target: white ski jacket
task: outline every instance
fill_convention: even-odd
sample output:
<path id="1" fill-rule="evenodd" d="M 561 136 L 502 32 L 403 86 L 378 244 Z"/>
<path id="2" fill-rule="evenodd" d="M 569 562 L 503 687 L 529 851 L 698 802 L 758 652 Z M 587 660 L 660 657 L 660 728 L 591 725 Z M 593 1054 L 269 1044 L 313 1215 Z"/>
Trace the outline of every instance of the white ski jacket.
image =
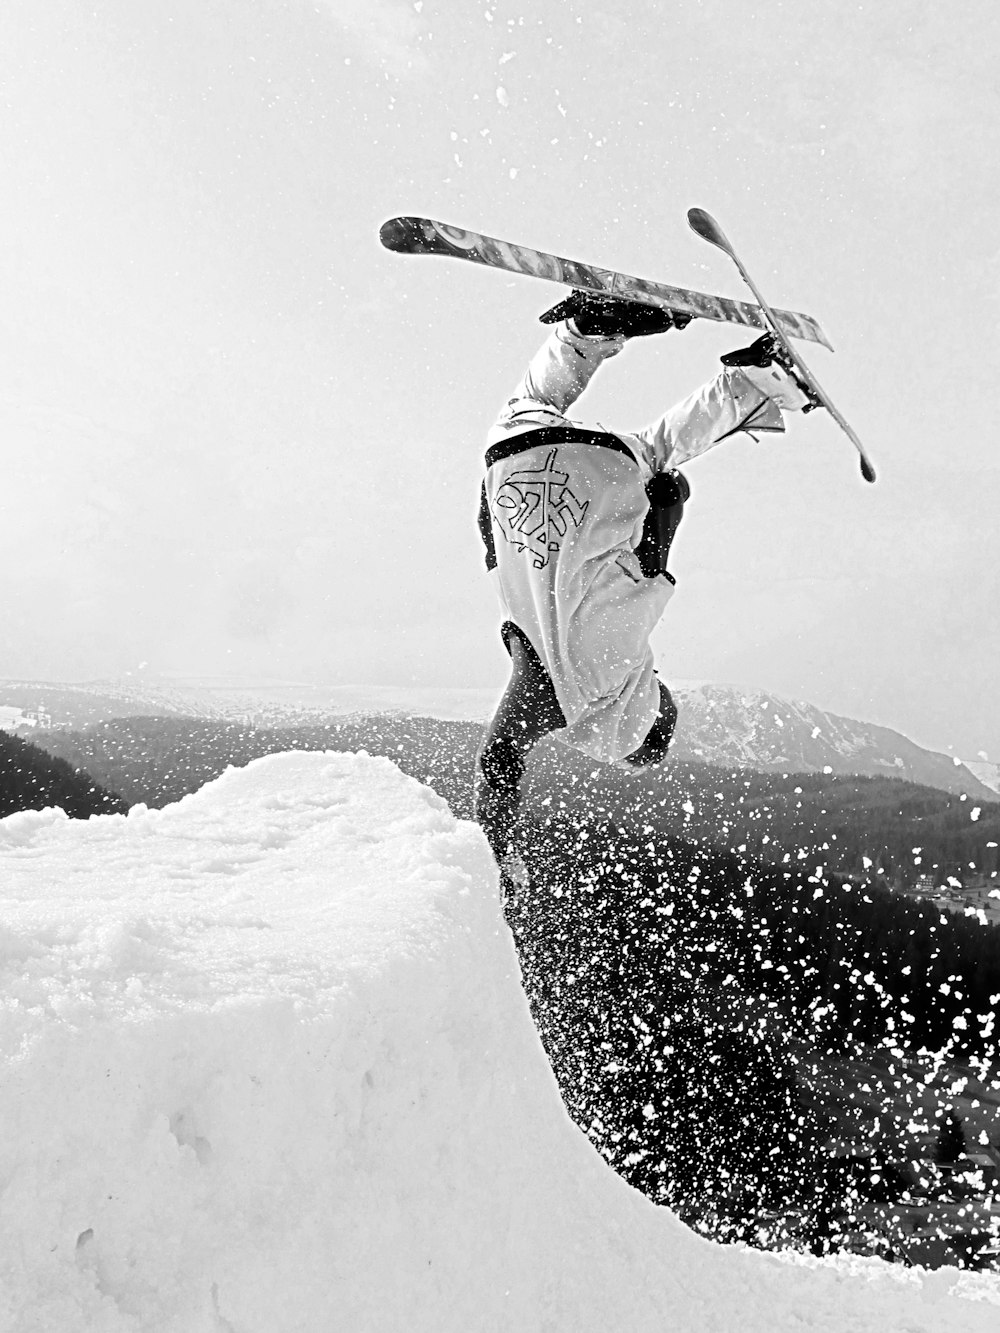
<path id="1" fill-rule="evenodd" d="M 739 430 L 783 431 L 781 411 L 736 368 L 728 369 L 647 427 L 631 433 L 592 432 L 564 417 L 601 364 L 622 349 L 625 338 L 581 337 L 569 321 L 556 325 L 489 434 L 483 505 L 491 528 L 496 580 L 503 616 L 525 633 L 549 673 L 567 724 L 558 738 L 601 761 L 619 760 L 639 748 L 658 714 L 659 694 L 649 637 L 674 591 L 670 575 L 644 578 L 635 551 L 649 506 L 644 487 L 654 472 L 678 467 Z"/>

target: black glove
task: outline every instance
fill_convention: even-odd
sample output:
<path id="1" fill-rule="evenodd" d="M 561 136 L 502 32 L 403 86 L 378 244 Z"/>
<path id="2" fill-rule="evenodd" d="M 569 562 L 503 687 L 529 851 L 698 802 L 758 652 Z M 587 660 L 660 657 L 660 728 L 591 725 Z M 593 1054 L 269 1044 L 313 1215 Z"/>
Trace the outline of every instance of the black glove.
<path id="1" fill-rule="evenodd" d="M 737 349 L 720 357 L 721 363 L 726 366 L 748 366 L 765 368 L 776 362 L 787 370 L 791 370 L 791 362 L 772 333 L 765 333 L 747 347 Z"/>
<path id="2" fill-rule="evenodd" d="M 802 411 L 810 411 L 822 404 L 812 389 L 796 372 L 795 363 L 773 333 L 765 333 L 748 346 L 725 354 L 720 357 L 722 364 L 728 367 L 750 367 L 767 368 L 773 363 L 778 365 L 790 375 L 809 401 Z"/>
<path id="3" fill-rule="evenodd" d="M 645 336 L 665 332 L 672 328 L 683 329 L 690 321 L 692 316 L 650 305 L 637 301 L 574 289 L 569 296 L 540 316 L 540 322 L 550 324 L 572 318 L 581 335 L 608 337 L 619 335 L 627 337 Z"/>

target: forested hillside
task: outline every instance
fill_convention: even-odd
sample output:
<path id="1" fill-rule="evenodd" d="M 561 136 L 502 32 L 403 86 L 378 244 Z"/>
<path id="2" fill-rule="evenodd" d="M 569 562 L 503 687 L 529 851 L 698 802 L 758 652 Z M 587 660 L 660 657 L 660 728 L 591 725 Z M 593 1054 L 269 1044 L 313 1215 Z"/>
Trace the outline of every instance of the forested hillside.
<path id="1" fill-rule="evenodd" d="M 811 870 L 820 865 L 829 873 L 884 880 L 897 888 L 912 887 L 919 874 L 933 874 L 937 881 L 997 875 L 1000 838 L 1000 804 L 977 804 L 965 797 L 891 778 L 809 774 L 782 775 L 674 761 L 661 777 L 603 769 L 553 744 L 541 753 L 532 792 L 540 803 L 554 790 L 553 808 L 598 811 L 617 821 L 638 820 L 777 863 L 803 863 Z"/>
<path id="2" fill-rule="evenodd" d="M 403 771 L 429 784 L 444 797 L 459 817 L 471 817 L 472 766 L 482 728 L 477 724 L 389 715 L 350 717 L 319 726 L 262 729 L 203 719 L 155 717 L 117 719 L 78 731 L 50 730 L 39 734 L 39 744 L 122 794 L 132 804 L 140 802 L 157 809 L 199 789 L 230 766 L 242 766 L 263 755 L 290 750 L 363 751 L 392 758 Z"/>
<path id="3" fill-rule="evenodd" d="M 961 796 L 893 779 L 814 774 L 780 775 L 675 760 L 659 771 L 630 774 L 591 761 L 552 741 L 541 748 L 529 768 L 528 804 L 541 810 L 573 812 L 618 823 L 648 824 L 661 838 L 678 834 L 777 863 L 822 867 L 827 873 L 888 881 L 898 888 L 911 886 L 920 873 L 963 880 L 970 875 L 996 875 L 1000 840 L 1000 804 L 977 805 Z M 37 742 L 129 800 L 159 807 L 201 787 L 231 764 L 240 766 L 263 754 L 289 749 L 365 750 L 392 758 L 406 772 L 433 787 L 461 818 L 470 818 L 474 758 L 483 729 L 478 724 L 382 714 L 339 719 L 320 726 L 261 729 L 195 719 L 151 718 L 121 719 L 76 732 L 40 732 Z"/>
<path id="4" fill-rule="evenodd" d="M 71 763 L 17 736 L 0 731 L 0 817 L 24 810 L 38 810 L 49 807 L 60 807 L 72 818 L 86 818 L 95 814 L 122 813 L 128 808 L 127 803 L 114 793 L 95 783 L 85 773 L 77 772 Z"/>
<path id="5" fill-rule="evenodd" d="M 929 1049 L 951 1040 L 956 1050 L 983 1054 L 974 1022 L 958 1033 L 949 1018 L 956 994 L 963 1002 L 958 1012 L 985 1012 L 1000 989 L 998 929 L 959 917 L 943 923 L 938 908 L 906 899 L 884 887 L 881 862 L 894 858 L 911 873 L 916 859 L 986 863 L 1000 837 L 1000 807 L 973 812 L 961 798 L 892 780 L 732 773 L 696 764 L 669 764 L 662 773 L 624 774 L 551 744 L 540 755 L 527 789 L 526 817 L 531 827 L 552 829 L 551 847 L 573 848 L 574 874 L 618 877 L 620 894 L 662 872 L 664 850 L 684 846 L 717 876 L 701 880 L 696 893 L 713 916 L 713 940 L 730 931 L 727 951 L 738 959 L 740 976 L 810 1019 L 810 1031 L 829 1031 L 833 1048 L 877 1040 L 889 1016 L 904 1040 L 908 1026 Z M 385 755 L 446 798 L 460 817 L 471 816 L 472 769 L 481 728 L 473 724 L 389 716 L 343 720 L 323 727 L 269 731 L 174 719 L 130 719 L 74 733 L 46 733 L 46 744 L 133 802 L 162 805 L 196 789 L 231 765 L 285 749 L 364 750 Z M 742 888 L 749 875 L 766 882 L 766 922 L 756 927 L 761 900 Z M 945 1003 L 937 988 L 954 976 L 962 982 Z M 547 835 L 536 840 L 539 864 L 548 865 Z M 861 861 L 865 848 L 874 849 L 867 870 Z M 876 980 L 861 985 L 857 978 L 870 973 Z"/>
<path id="6" fill-rule="evenodd" d="M 532 1008 L 571 1113 L 616 1170 L 654 1199 L 668 1203 L 690 1224 L 717 1237 L 760 1243 L 762 1209 L 776 1218 L 768 1244 L 804 1243 L 818 1253 L 849 1241 L 867 1204 L 899 1199 L 907 1186 L 897 1165 L 927 1152 L 945 1122 L 939 1107 L 927 1130 L 892 1123 L 896 1100 L 939 1070 L 953 1098 L 969 1080 L 946 1073 L 960 1065 L 996 1088 L 997 1046 L 994 1018 L 1000 998 L 1000 930 L 902 900 L 888 891 L 846 884 L 762 864 L 677 839 L 661 842 L 639 828 L 593 822 L 582 831 L 574 816 L 554 815 L 529 830 L 532 886 L 507 907 Z M 845 1057 L 881 1064 L 892 1093 L 855 1104 L 845 1122 L 819 1088 L 823 1073 Z M 837 1152 L 836 1138 L 880 1143 L 874 1155 Z M 910 1056 L 919 1051 L 936 1053 L 928 1076 L 912 1073 Z"/>

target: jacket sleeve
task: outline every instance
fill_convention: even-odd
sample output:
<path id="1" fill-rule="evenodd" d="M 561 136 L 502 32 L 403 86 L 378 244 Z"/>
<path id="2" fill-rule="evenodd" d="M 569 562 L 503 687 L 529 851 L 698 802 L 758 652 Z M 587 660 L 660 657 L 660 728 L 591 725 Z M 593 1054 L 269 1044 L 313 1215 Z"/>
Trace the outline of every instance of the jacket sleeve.
<path id="1" fill-rule="evenodd" d="M 503 427 L 517 426 L 520 418 L 528 418 L 542 414 L 551 424 L 560 419 L 581 395 L 602 363 L 620 352 L 626 340 L 620 336 L 607 338 L 585 337 L 577 333 L 572 321 L 564 321 L 554 326 L 546 341 L 532 359 L 522 380 L 500 414 L 497 425 Z"/>
<path id="2" fill-rule="evenodd" d="M 634 441 L 645 462 L 654 473 L 667 467 L 675 468 L 740 432 L 754 433 L 783 432 L 785 428 L 781 410 L 747 379 L 738 368 L 729 368 L 649 425 L 625 438 L 630 442 Z"/>

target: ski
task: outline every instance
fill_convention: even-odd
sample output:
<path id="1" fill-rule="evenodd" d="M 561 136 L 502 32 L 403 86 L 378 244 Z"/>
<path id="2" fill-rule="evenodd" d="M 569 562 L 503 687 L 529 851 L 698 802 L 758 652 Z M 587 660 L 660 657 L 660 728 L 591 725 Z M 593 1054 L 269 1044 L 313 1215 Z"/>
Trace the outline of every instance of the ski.
<path id="1" fill-rule="evenodd" d="M 389 250 L 405 254 L 448 256 L 597 293 L 611 294 L 709 320 L 738 324 L 762 330 L 770 328 L 773 319 L 784 336 L 817 342 L 833 350 L 817 321 L 808 315 L 787 310 L 763 311 L 759 306 L 596 267 L 430 219 L 417 217 L 397 217 L 387 220 L 380 229 L 380 242 Z"/>
<path id="2" fill-rule="evenodd" d="M 777 339 L 808 394 L 812 399 L 812 406 L 825 408 L 845 433 L 858 451 L 862 476 L 868 483 L 876 481 L 876 473 L 860 439 L 823 389 L 812 372 L 789 342 L 781 311 L 775 311 L 768 304 L 746 269 L 725 233 L 714 218 L 705 210 L 694 208 L 688 211 L 688 224 L 703 239 L 723 250 L 735 265 L 744 281 L 756 299 L 764 315 L 766 325 Z"/>

